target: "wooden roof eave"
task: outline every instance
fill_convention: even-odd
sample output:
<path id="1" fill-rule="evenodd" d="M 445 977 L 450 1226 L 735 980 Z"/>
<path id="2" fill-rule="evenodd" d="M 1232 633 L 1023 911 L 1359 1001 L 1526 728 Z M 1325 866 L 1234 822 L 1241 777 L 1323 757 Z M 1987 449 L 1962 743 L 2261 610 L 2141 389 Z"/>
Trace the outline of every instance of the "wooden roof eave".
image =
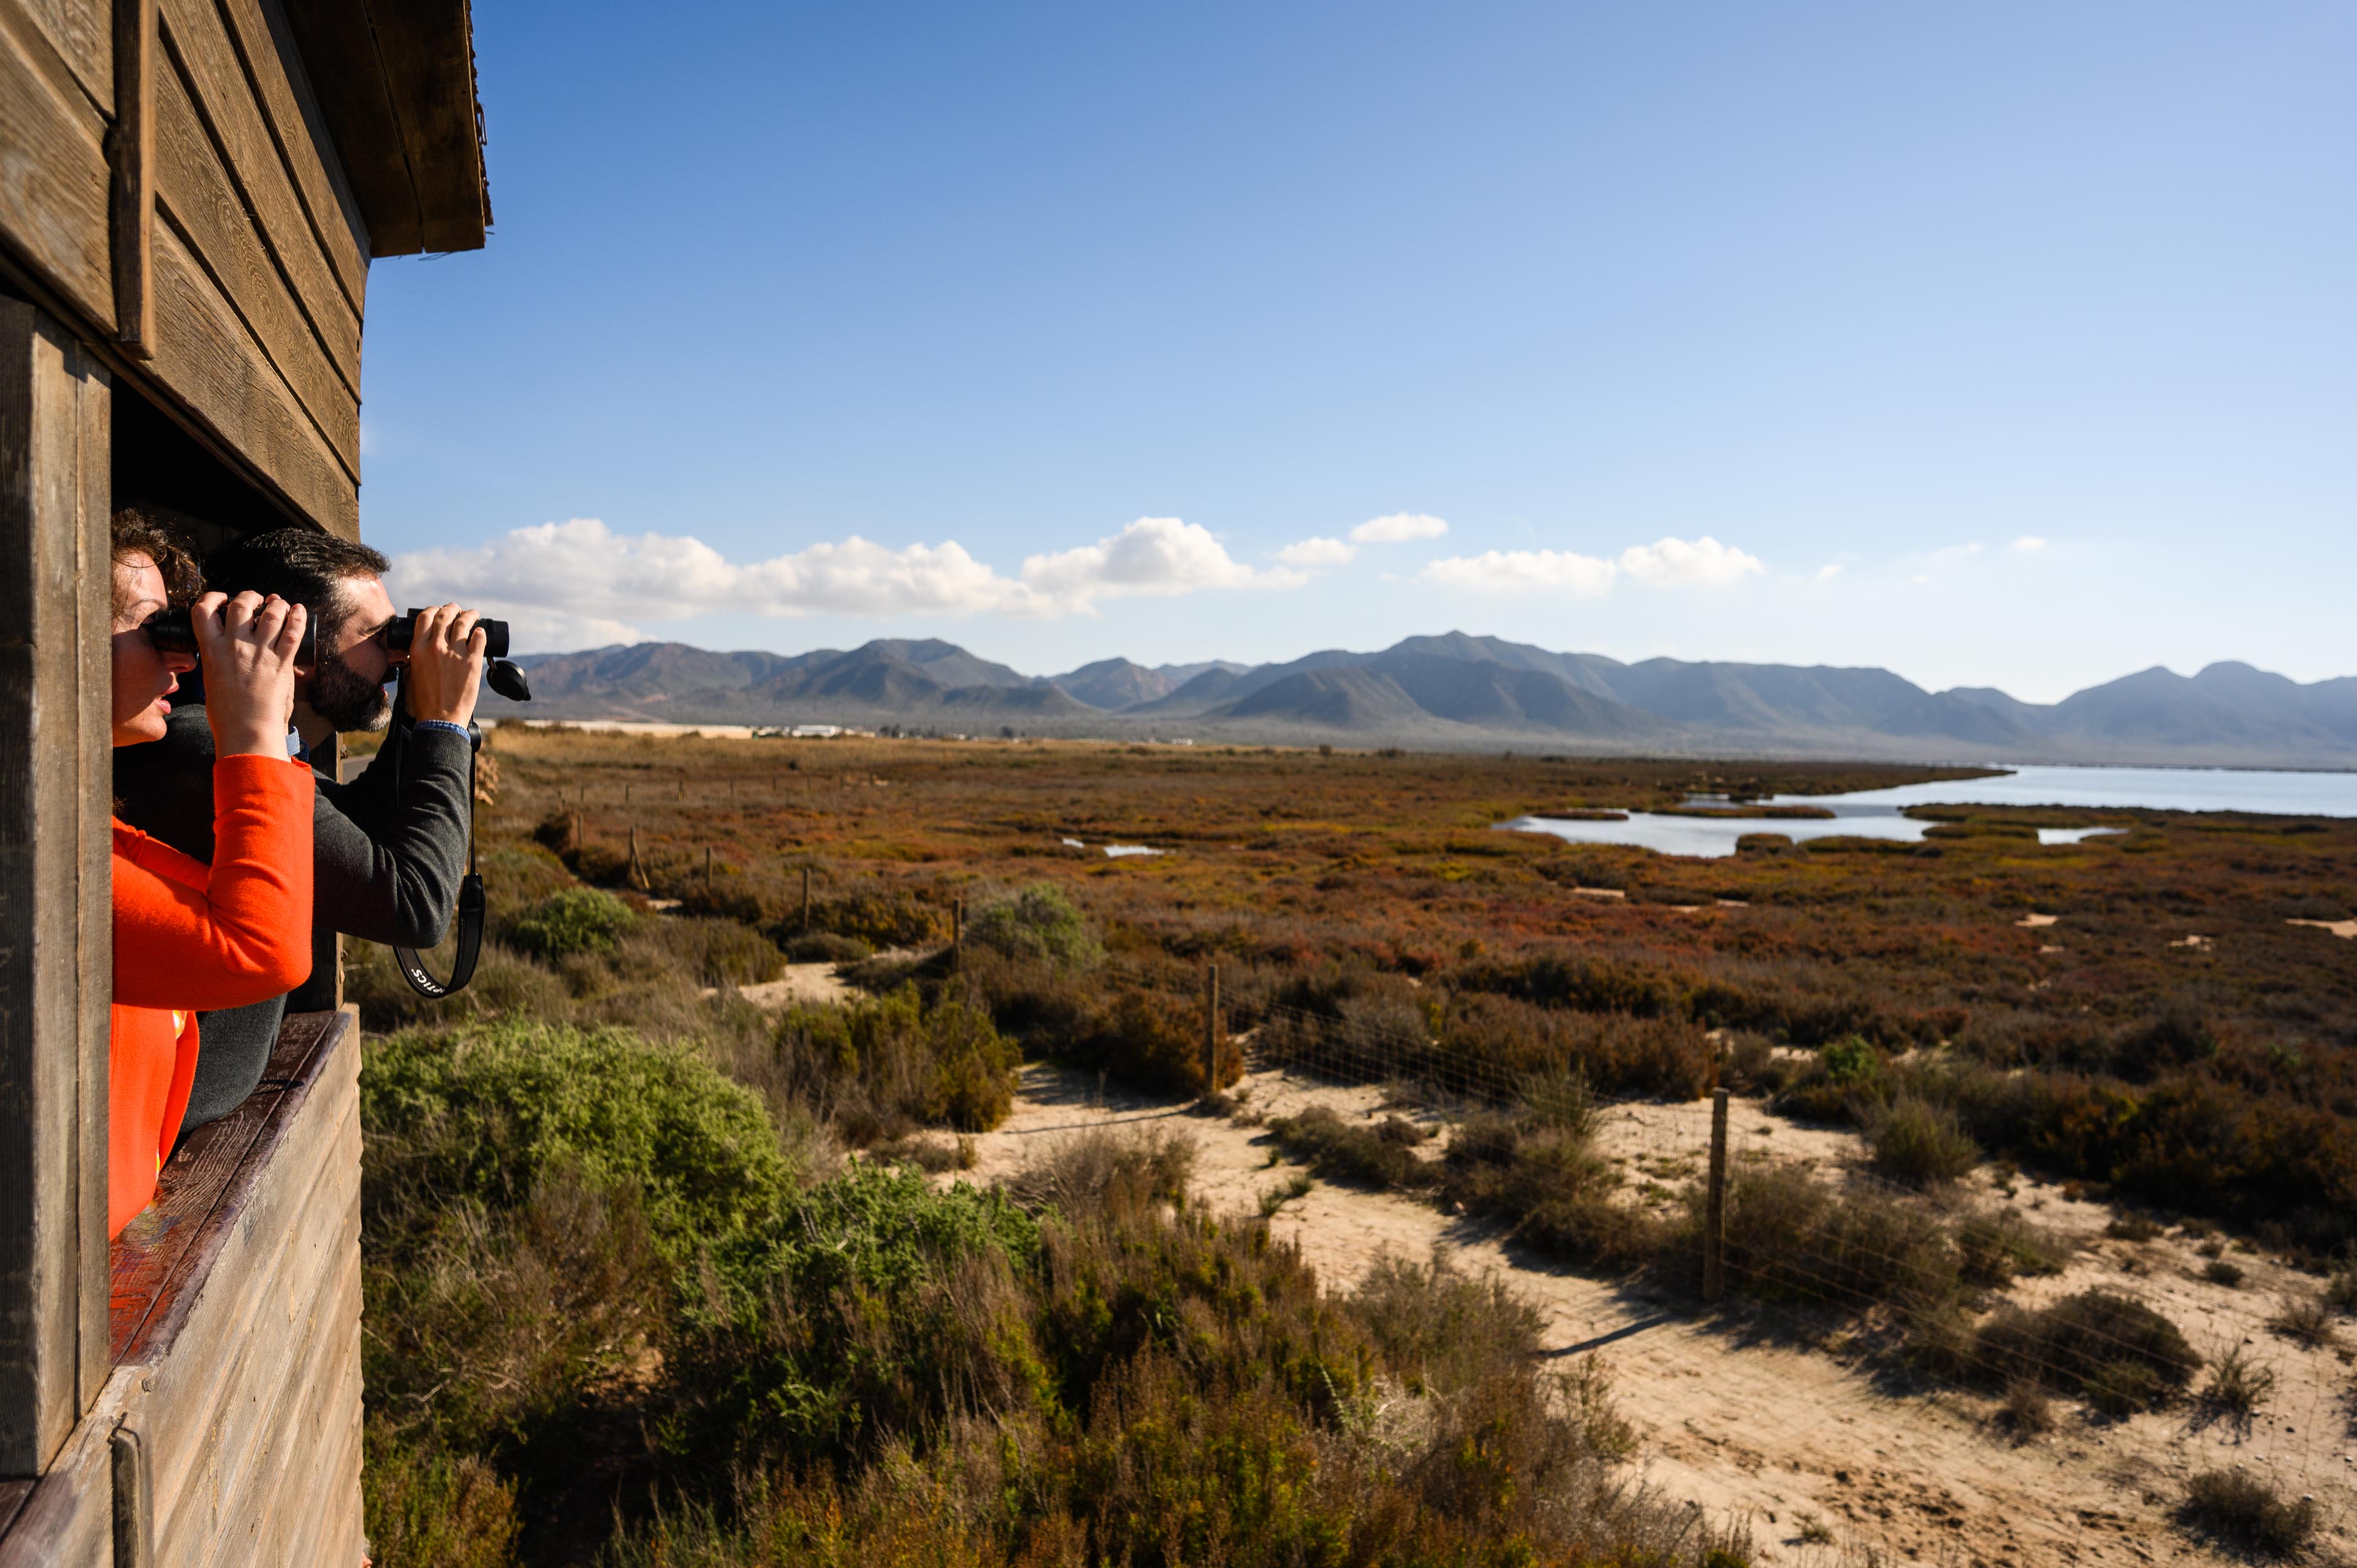
<path id="1" fill-rule="evenodd" d="M 313 81 L 317 98 L 376 257 L 479 249 L 484 243 L 490 219 L 468 0 L 301 0 L 286 8 L 285 16 Z"/>

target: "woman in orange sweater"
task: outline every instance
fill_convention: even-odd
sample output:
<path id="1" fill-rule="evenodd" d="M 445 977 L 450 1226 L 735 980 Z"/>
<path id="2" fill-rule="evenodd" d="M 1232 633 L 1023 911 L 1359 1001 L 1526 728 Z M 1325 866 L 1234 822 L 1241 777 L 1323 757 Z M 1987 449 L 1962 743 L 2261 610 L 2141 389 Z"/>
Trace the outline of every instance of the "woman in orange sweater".
<path id="1" fill-rule="evenodd" d="M 207 712 L 218 746 L 212 779 L 217 856 L 210 867 L 115 820 L 113 825 L 114 974 L 110 1042 L 109 1231 L 113 1238 L 148 1203 L 181 1120 L 199 1050 L 196 1011 L 242 1005 L 283 993 L 307 979 L 310 969 L 312 773 L 287 757 L 295 661 L 307 612 L 274 596 L 201 595 L 194 563 L 161 526 L 134 510 L 117 517 L 113 545 L 113 737 L 115 747 L 160 739 L 178 680 L 195 661 L 156 650 L 145 627 L 170 604 L 188 602 L 206 677 Z"/>

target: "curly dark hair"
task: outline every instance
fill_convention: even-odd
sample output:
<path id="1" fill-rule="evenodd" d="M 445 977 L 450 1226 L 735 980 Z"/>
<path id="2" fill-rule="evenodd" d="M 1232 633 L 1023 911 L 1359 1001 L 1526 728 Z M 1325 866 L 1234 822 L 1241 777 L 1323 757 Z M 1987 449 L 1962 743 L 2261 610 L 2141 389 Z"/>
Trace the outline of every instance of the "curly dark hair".
<path id="1" fill-rule="evenodd" d="M 249 535 L 214 552 L 205 559 L 204 570 L 210 587 L 232 595 L 245 591 L 277 595 L 289 602 L 306 605 L 322 638 L 339 627 L 350 610 L 343 585 L 351 579 L 383 575 L 391 567 L 386 556 L 369 546 L 308 528 L 289 526 Z"/>
<path id="2" fill-rule="evenodd" d="M 115 511 L 111 524 L 111 564 L 118 564 L 134 556 L 144 556 L 156 567 L 166 585 L 167 602 L 175 607 L 188 604 L 204 591 L 204 579 L 186 535 L 171 513 L 156 508 L 135 505 Z M 113 590 L 118 612 L 122 608 L 120 583 Z"/>

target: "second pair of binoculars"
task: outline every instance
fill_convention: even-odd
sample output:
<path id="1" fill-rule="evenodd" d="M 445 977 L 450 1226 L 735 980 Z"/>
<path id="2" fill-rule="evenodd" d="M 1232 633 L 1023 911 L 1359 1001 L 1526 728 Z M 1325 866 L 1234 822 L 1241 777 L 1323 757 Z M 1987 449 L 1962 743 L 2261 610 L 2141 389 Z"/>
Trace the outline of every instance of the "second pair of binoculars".
<path id="1" fill-rule="evenodd" d="M 190 609 L 182 606 L 160 611 L 145 624 L 151 642 L 159 651 L 194 655 L 199 651 L 194 634 Z M 404 654 L 410 647 L 418 611 L 413 608 L 389 621 L 382 631 L 389 650 Z M 485 651 L 487 659 L 504 659 L 509 653 L 510 639 L 508 622 L 486 618 L 476 622 L 486 637 Z M 306 625 L 296 654 L 296 664 L 307 667 L 316 666 L 316 618 Z"/>

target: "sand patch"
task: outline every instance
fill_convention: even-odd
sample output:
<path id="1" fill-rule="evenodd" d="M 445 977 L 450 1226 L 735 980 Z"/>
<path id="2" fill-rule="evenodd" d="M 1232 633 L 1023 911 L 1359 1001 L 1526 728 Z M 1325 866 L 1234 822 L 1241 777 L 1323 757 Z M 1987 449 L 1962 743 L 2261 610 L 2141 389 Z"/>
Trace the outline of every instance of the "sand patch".
<path id="1" fill-rule="evenodd" d="M 2053 926 L 2059 922 L 2059 916 L 2048 914 L 2029 913 L 2014 923 L 2018 928 L 2037 929 Z"/>
<path id="2" fill-rule="evenodd" d="M 2336 937 L 2346 940 L 2357 940 L 2357 918 L 2340 920 L 2329 920 L 2300 918 L 2293 918 L 2287 921 L 2288 925 L 2322 929 Z"/>
<path id="3" fill-rule="evenodd" d="M 2333 1352 L 2299 1350 L 2264 1330 L 2279 1293 L 2315 1284 L 2252 1253 L 2233 1252 L 2248 1276 L 2240 1292 L 2204 1281 L 2192 1238 L 2129 1244 L 2104 1238 L 2115 1211 L 2018 1176 L 2009 1199 L 1985 1168 L 1965 1185 L 1975 1198 L 2011 1205 L 2088 1248 L 2061 1277 L 2018 1283 L 2012 1296 L 2032 1305 L 2098 1283 L 2147 1297 L 2209 1355 L 2246 1339 L 2284 1381 L 2247 1434 L 2192 1423 L 2184 1407 L 2115 1423 L 2092 1422 L 2068 1400 L 2056 1434 L 2018 1445 L 1995 1430 L 1985 1396 L 1916 1382 L 1845 1350 L 1841 1337 L 1804 1348 L 1803 1315 L 1770 1306 L 1705 1317 L 1691 1303 L 1567 1269 L 1480 1225 L 1406 1197 L 1322 1181 L 1279 1208 L 1270 1225 L 1337 1288 L 1348 1288 L 1383 1251 L 1421 1258 L 1438 1246 L 1471 1272 L 1501 1271 L 1548 1316 L 1544 1343 L 1559 1358 L 1596 1352 L 1609 1363 L 1619 1408 L 1640 1430 L 1631 1477 L 1752 1528 L 1761 1565 L 1824 1563 L 1829 1550 L 1802 1541 L 1811 1524 L 1831 1530 L 1835 1550 L 1867 1548 L 1928 1563 L 2140 1565 L 2231 1562 L 2174 1529 L 2168 1514 L 2192 1470 L 2241 1463 L 2322 1504 L 2329 1540 L 2357 1520 L 2357 1459 L 2339 1433 L 2341 1363 Z M 1257 1212 L 1262 1196 L 1301 1169 L 1271 1160 L 1268 1131 L 1146 1097 L 1081 1073 L 1032 1065 L 1008 1122 L 974 1139 L 975 1168 L 935 1179 L 996 1181 L 1051 1141 L 1105 1125 L 1167 1126 L 1196 1140 L 1195 1197 L 1219 1211 Z M 1622 1167 L 1639 1200 L 1666 1205 L 1706 1164 L 1709 1103 L 1619 1103 L 1599 1112 L 1597 1148 Z M 1731 1157 L 1799 1164 L 1840 1181 L 1864 1156 L 1856 1133 L 1786 1122 L 1739 1098 L 1728 1107 Z M 1322 1104 L 1347 1117 L 1388 1114 L 1381 1090 L 1255 1071 L 1237 1088 L 1245 1107 L 1274 1117 Z"/>
<path id="4" fill-rule="evenodd" d="M 844 1003 L 851 994 L 849 986 L 838 976 L 836 964 L 823 963 L 789 963 L 779 977 L 770 981 L 738 986 L 736 991 L 745 1000 L 763 1009 L 776 1011 L 801 1004 L 831 1004 Z M 706 997 L 717 994 L 717 987 L 705 987 L 700 993 Z"/>
<path id="5" fill-rule="evenodd" d="M 2214 946 L 2214 939 L 2210 936 L 2197 933 L 2187 935 L 2180 939 L 2171 940 L 2168 945 L 2174 949 L 2186 949 L 2197 950 L 2207 950 Z"/>

